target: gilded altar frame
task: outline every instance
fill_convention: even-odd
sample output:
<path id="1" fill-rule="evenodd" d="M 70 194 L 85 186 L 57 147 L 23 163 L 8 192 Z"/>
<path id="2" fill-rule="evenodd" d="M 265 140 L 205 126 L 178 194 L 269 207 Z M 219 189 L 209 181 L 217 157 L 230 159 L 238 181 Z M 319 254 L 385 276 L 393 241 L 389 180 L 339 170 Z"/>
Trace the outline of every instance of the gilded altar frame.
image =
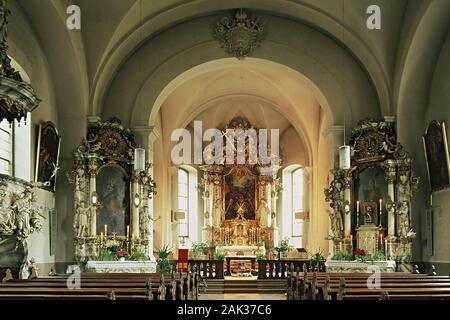
<path id="1" fill-rule="evenodd" d="M 411 216 L 412 209 L 411 205 L 412 195 L 416 191 L 419 180 L 412 172 L 412 160 L 397 139 L 394 121 L 390 119 L 382 121 L 377 121 L 367 118 L 360 121 L 352 131 L 350 140 L 351 152 L 351 167 L 347 169 L 336 168 L 330 171 L 333 177 L 329 187 L 325 188 L 325 197 L 330 206 L 329 210 L 332 234 L 328 239 L 333 241 L 333 252 L 344 251 L 351 255 L 356 248 L 361 248 L 361 239 L 368 239 L 367 233 L 375 235 L 368 251 L 379 250 L 384 252 L 387 259 L 391 259 L 401 263 L 407 263 L 411 260 L 412 250 L 412 243 L 415 233 L 412 229 Z M 368 224 L 362 217 L 364 212 L 361 206 L 365 203 L 370 203 L 372 210 L 376 207 L 377 211 L 377 219 L 371 219 Z M 361 188 L 368 188 L 367 196 L 361 193 Z M 365 181 L 361 178 L 368 172 L 369 180 Z"/>
<path id="2" fill-rule="evenodd" d="M 123 127 L 119 119 L 113 118 L 106 121 L 98 121 L 88 127 L 86 139 L 84 138 L 74 154 L 74 169 L 66 175 L 74 193 L 74 254 L 77 261 L 82 262 L 95 258 L 102 249 L 115 245 L 120 247 L 130 252 L 137 251 L 148 254 L 149 236 L 149 221 L 148 202 L 156 186 L 150 175 L 150 164 L 146 163 L 144 171 L 134 171 L 134 150 L 136 146 L 134 135 L 129 129 Z M 115 220 L 108 220 L 103 229 L 98 223 L 103 210 L 111 206 L 115 210 L 119 211 L 123 209 L 123 222 L 116 230 L 108 223 Z M 108 181 L 101 180 L 103 170 L 111 170 L 106 175 Z M 113 174 L 117 172 L 117 179 L 112 181 Z M 116 180 L 123 178 L 122 182 Z M 105 191 L 103 195 L 101 190 Z"/>

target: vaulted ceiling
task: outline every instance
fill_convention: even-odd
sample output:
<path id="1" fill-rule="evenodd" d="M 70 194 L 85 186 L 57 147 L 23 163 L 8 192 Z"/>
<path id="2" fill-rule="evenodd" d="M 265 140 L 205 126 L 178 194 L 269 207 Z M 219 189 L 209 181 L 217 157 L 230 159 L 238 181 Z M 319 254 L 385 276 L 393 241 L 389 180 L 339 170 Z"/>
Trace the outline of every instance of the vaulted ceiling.
<path id="1" fill-rule="evenodd" d="M 97 115 L 108 114 L 108 97 L 114 82 L 129 59 L 138 54 L 145 44 L 162 34 L 182 25 L 189 20 L 224 13 L 231 9 L 246 8 L 258 14 L 278 17 L 316 30 L 345 49 L 368 76 L 379 104 L 379 110 L 373 113 L 383 115 L 396 114 L 397 109 L 408 110 L 407 90 L 417 79 L 413 64 L 429 63 L 430 69 L 418 78 L 427 81 L 427 73 L 432 75 L 438 55 L 449 29 L 449 0 L 426 0 L 422 1 L 390 0 L 235 0 L 81 0 L 74 1 L 58 0 L 45 1 L 31 0 L 19 0 L 9 3 L 13 14 L 10 30 L 13 51 L 17 52 L 17 59 L 22 66 L 27 64 L 25 55 L 20 56 L 20 48 L 25 47 L 27 41 L 36 41 L 38 48 L 46 59 L 57 105 L 63 106 L 58 112 L 61 118 L 78 115 Z M 82 27 L 80 31 L 68 30 L 65 25 L 67 16 L 66 7 L 74 2 L 80 6 L 82 15 Z M 366 27 L 367 7 L 373 4 L 380 5 L 382 16 L 381 30 L 370 30 Z M 301 54 L 314 54 L 307 45 Z M 195 38 L 195 30 L 185 30 L 186 34 Z M 146 77 L 146 74 L 128 74 L 128 77 Z M 285 36 L 273 29 L 269 30 L 280 38 Z M 356 101 L 354 107 L 363 108 L 361 101 Z M 147 109 L 152 107 L 154 101 L 148 101 Z M 300 38 L 309 36 L 304 34 L 292 35 Z M 166 54 L 162 52 L 148 52 L 148 54 Z M 69 106 L 68 100 L 73 101 L 73 107 Z"/>

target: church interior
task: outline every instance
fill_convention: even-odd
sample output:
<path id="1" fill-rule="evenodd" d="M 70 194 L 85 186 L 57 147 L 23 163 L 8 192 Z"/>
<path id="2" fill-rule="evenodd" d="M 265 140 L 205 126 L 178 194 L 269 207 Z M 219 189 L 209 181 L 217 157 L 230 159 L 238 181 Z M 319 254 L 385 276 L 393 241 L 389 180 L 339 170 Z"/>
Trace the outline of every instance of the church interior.
<path id="1" fill-rule="evenodd" d="M 81 300 L 213 300 L 242 299 L 283 300 L 409 300 L 450 299 L 450 240 L 447 227 L 450 223 L 450 165 L 446 126 L 450 121 L 450 0 L 121 0 L 1 0 L 0 11 L 0 300 L 30 299 Z"/>

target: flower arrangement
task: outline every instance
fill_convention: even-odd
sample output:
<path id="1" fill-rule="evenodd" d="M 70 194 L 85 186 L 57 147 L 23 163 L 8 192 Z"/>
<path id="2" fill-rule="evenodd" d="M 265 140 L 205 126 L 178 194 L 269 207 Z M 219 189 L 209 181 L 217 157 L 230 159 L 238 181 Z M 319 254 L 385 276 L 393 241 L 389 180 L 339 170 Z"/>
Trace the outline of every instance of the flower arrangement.
<path id="1" fill-rule="evenodd" d="M 124 250 L 119 250 L 115 252 L 115 253 L 119 260 L 124 260 L 129 257 L 129 255 L 128 251 Z"/>
<path id="2" fill-rule="evenodd" d="M 225 258 L 225 253 L 221 252 L 217 252 L 215 255 L 215 259 L 218 260 L 222 260 L 222 262 Z"/>
<path id="3" fill-rule="evenodd" d="M 361 262 L 366 262 L 367 260 L 367 256 L 365 250 L 360 248 L 357 248 L 354 252 L 354 256 L 356 261 Z"/>

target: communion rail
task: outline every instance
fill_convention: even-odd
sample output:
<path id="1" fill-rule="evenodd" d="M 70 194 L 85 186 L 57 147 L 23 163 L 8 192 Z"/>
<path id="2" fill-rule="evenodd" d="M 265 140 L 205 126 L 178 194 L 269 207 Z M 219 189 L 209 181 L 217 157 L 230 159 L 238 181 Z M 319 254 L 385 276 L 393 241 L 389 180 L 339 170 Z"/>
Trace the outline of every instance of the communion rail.
<path id="1" fill-rule="evenodd" d="M 294 269 L 299 268 L 303 268 L 303 264 L 309 265 L 310 260 L 258 260 L 258 279 L 286 279 L 288 274 L 289 268 L 292 263 Z"/>
<path id="2" fill-rule="evenodd" d="M 199 276 L 204 279 L 224 279 L 224 260 L 200 260 L 190 259 L 186 261 L 174 260 L 169 261 L 173 270 L 176 271 L 196 270 Z"/>

